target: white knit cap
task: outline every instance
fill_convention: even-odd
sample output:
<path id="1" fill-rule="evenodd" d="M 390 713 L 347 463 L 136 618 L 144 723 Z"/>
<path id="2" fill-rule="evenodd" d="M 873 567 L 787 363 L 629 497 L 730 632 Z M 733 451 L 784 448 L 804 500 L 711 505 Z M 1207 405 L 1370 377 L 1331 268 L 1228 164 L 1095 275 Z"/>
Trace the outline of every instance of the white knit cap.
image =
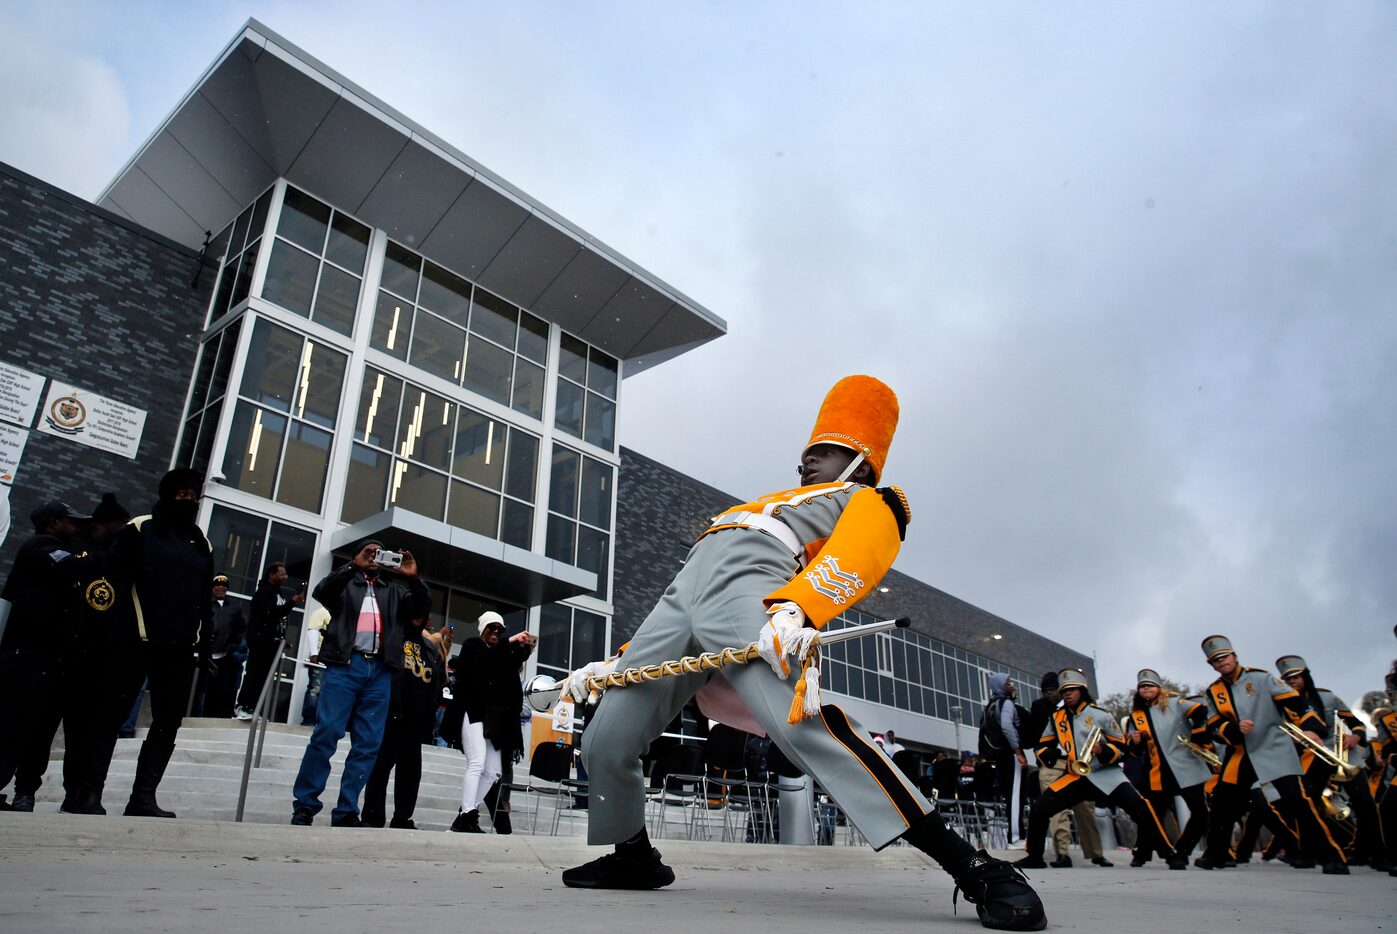
<path id="1" fill-rule="evenodd" d="M 492 611 L 487 611 L 478 617 L 478 632 L 483 634 L 487 627 L 493 624 L 497 624 L 503 627 L 505 622 L 499 613 Z"/>

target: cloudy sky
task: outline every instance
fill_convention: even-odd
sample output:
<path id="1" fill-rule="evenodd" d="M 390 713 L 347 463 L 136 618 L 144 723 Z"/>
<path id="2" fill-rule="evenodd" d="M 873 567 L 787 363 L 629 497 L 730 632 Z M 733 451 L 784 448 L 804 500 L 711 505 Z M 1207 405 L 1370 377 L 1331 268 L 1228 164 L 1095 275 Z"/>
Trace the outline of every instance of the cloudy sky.
<path id="1" fill-rule="evenodd" d="M 1192 683 L 1209 678 L 1197 645 L 1210 632 L 1231 634 L 1245 663 L 1267 667 L 1282 652 L 1306 655 L 1322 682 L 1350 700 L 1380 684 L 1397 644 L 1397 93 L 1397 7 L 1389 3 L 1094 5 L 807 3 L 89 4 L 0 2 L 0 159 L 88 198 L 96 195 L 252 15 L 727 320 L 729 336 L 625 383 L 623 443 L 745 498 L 787 484 L 824 390 L 848 372 L 877 374 L 900 394 L 903 420 L 884 477 L 906 487 L 915 515 L 899 569 L 1098 658 L 1103 691 L 1123 690 L 1141 665 Z"/>

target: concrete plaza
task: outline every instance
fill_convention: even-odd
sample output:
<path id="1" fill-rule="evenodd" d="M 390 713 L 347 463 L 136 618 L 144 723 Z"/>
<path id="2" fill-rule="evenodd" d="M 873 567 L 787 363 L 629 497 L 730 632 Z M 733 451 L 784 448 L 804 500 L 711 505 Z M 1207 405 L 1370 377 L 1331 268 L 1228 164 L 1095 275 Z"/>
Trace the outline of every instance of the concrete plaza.
<path id="1" fill-rule="evenodd" d="M 952 915 L 950 879 L 915 850 L 899 846 L 876 854 L 866 847 L 793 847 L 660 841 L 660 847 L 679 878 L 672 887 L 651 893 L 579 892 L 562 887 L 559 870 L 598 855 L 576 838 L 471 836 L 440 832 L 313 828 L 206 821 L 0 813 L 0 922 L 6 932 L 41 931 L 296 931 L 490 930 L 512 934 L 590 930 L 683 933 L 718 928 L 775 934 L 872 929 L 882 932 L 980 930 L 972 905 Z M 1050 928 L 1077 933 L 1222 930 L 1230 932 L 1369 932 L 1397 930 L 1397 880 L 1365 868 L 1340 878 L 1266 863 L 1225 871 L 1170 872 L 1158 863 L 1133 871 L 1122 853 L 1115 869 L 1040 870 L 1030 873 L 1049 913 Z"/>

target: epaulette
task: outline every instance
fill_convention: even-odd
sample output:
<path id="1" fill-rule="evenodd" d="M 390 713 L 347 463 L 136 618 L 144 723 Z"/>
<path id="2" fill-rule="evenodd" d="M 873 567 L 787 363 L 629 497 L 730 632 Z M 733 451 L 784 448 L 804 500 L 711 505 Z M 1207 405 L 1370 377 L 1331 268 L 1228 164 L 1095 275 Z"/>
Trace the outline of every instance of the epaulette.
<path id="1" fill-rule="evenodd" d="M 900 540 L 905 540 L 906 525 L 910 524 L 910 507 L 903 491 L 897 486 L 875 488 L 892 512 L 898 525 Z"/>

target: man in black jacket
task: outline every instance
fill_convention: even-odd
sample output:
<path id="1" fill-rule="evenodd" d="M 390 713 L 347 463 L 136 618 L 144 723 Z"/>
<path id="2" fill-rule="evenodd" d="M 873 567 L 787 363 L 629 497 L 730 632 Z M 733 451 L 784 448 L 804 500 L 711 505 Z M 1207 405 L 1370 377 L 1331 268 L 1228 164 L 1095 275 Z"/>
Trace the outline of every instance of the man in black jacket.
<path id="1" fill-rule="evenodd" d="M 94 781 L 97 807 L 119 730 L 145 680 L 148 687 L 152 721 L 139 755 L 131 795 L 124 812 L 127 816 L 176 817 L 158 806 L 155 794 L 173 751 L 191 693 L 196 655 L 207 659 L 207 643 L 212 630 L 212 581 L 214 574 L 210 544 L 196 524 L 203 475 L 185 467 L 169 471 L 159 482 L 158 498 L 151 515 L 136 518 L 120 532 L 107 554 L 107 576 L 116 598 L 112 630 L 111 681 L 97 728 Z"/>
<path id="2" fill-rule="evenodd" d="M 213 625 L 208 647 L 209 655 L 204 670 L 200 673 L 194 711 L 195 716 L 217 717 L 231 717 L 234 712 L 234 698 L 238 691 L 241 666 L 236 655 L 248 628 L 245 608 L 242 602 L 228 596 L 229 578 L 221 573 L 213 579 Z"/>
<path id="3" fill-rule="evenodd" d="M 273 562 L 267 566 L 264 576 L 252 598 L 247 633 L 248 658 L 246 670 L 234 714 L 240 720 L 250 720 L 280 643 L 285 637 L 288 619 L 293 607 L 303 602 L 303 594 L 289 594 L 284 586 L 289 576 L 283 562 Z"/>
<path id="4" fill-rule="evenodd" d="M 359 796 L 377 759 L 389 710 L 392 674 L 404 665 L 402 646 L 412 633 L 419 632 L 431 609 L 430 592 L 420 579 L 415 559 L 404 550 L 400 567 L 385 570 L 377 561 L 382 543 L 374 540 L 363 542 L 352 561 L 337 568 L 315 586 L 312 596 L 332 614 L 317 657 L 326 667 L 318 708 L 318 717 L 295 781 L 292 825 L 310 825 L 323 806 L 320 797 L 328 780 L 331 758 L 347 728 L 351 730 L 351 744 L 342 775 L 338 801 L 332 813 L 332 826 L 360 827 Z"/>
<path id="5" fill-rule="evenodd" d="M 77 522 L 91 518 L 79 513 L 63 502 L 44 503 L 30 515 L 35 533 L 20 546 L 2 594 L 13 605 L 0 647 L 0 789 L 16 778 L 14 805 L 6 805 L 0 795 L 0 808 L 31 811 L 39 775 L 26 782 L 23 765 L 27 751 L 33 746 L 36 721 L 47 720 L 47 711 L 61 706 L 65 686 L 62 674 L 64 661 L 75 649 L 78 607 L 75 586 L 81 577 Z"/>

